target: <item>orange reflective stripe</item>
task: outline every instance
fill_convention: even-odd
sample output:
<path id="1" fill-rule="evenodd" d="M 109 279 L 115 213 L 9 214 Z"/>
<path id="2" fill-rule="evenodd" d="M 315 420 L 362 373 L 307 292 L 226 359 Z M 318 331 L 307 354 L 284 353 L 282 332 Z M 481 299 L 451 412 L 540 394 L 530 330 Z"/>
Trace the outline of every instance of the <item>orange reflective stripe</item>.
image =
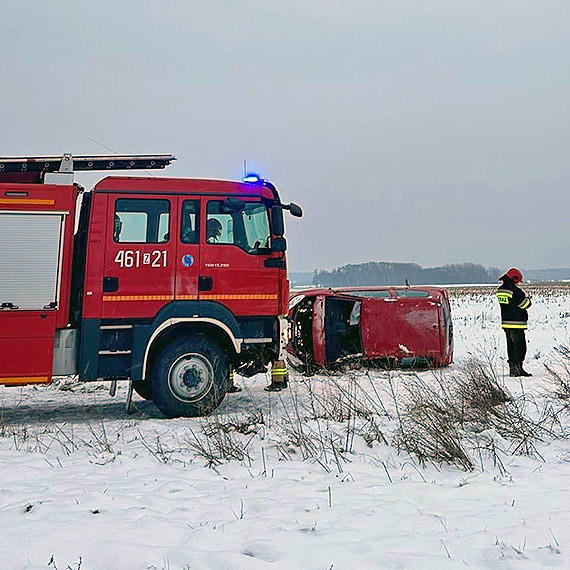
<path id="1" fill-rule="evenodd" d="M 37 377 L 0 377 L 0 384 L 11 385 L 41 384 L 46 384 L 50 383 L 50 377 L 46 376 L 39 376 Z"/>
<path id="2" fill-rule="evenodd" d="M 140 301 L 183 300 L 197 300 L 199 295 L 178 295 L 174 296 L 170 295 L 103 295 L 103 301 Z M 277 300 L 279 295 L 273 294 L 238 294 L 234 295 L 228 294 L 222 294 L 220 295 L 200 295 L 200 299 L 205 300 Z"/>
<path id="3" fill-rule="evenodd" d="M 200 299 L 209 300 L 277 300 L 279 295 L 275 294 L 223 294 L 217 295 L 200 295 Z"/>
<path id="4" fill-rule="evenodd" d="M 20 204 L 31 205 L 54 205 L 56 200 L 50 199 L 41 199 L 19 198 L 0 198 L 0 204 L 15 204 L 22 205 Z"/>
<path id="5" fill-rule="evenodd" d="M 102 299 L 104 301 L 153 301 L 172 300 L 175 298 L 171 295 L 123 295 L 125 296 L 117 295 L 104 295 Z"/>

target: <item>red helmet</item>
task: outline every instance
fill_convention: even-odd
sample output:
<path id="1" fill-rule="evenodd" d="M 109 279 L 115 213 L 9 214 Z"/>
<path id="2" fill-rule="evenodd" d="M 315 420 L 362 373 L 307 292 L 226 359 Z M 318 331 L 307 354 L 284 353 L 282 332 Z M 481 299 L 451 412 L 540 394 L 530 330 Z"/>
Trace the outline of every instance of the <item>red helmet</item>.
<path id="1" fill-rule="evenodd" d="M 517 268 L 515 267 L 511 267 L 505 274 L 505 276 L 514 282 L 515 284 L 523 281 L 523 275 L 521 271 Z"/>

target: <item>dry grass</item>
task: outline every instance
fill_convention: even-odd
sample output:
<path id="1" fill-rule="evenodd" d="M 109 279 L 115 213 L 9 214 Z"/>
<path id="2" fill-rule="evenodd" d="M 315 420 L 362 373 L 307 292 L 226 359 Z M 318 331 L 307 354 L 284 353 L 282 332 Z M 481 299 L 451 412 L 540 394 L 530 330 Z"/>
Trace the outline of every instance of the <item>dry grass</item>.
<path id="1" fill-rule="evenodd" d="M 556 357 L 554 362 L 545 366 L 551 381 L 550 397 L 561 404 L 564 409 L 570 411 L 570 347 L 563 346 L 555 347 Z"/>
<path id="2" fill-rule="evenodd" d="M 451 396 L 443 385 L 435 388 L 416 376 L 406 384 L 406 396 L 402 410 L 398 412 L 398 426 L 394 433 L 393 442 L 396 448 L 400 451 L 404 450 L 417 456 L 422 465 L 431 462 L 455 464 L 466 470 L 473 470 L 472 462 L 462 445 L 458 426 L 460 418 L 459 412 Z"/>
<path id="3" fill-rule="evenodd" d="M 265 452 L 272 450 L 280 460 L 302 460 L 317 464 L 329 472 L 346 473 L 347 466 L 357 456 L 374 457 L 367 450 L 388 445 L 417 457 L 421 465 L 453 464 L 467 471 L 490 460 L 502 473 L 505 455 L 520 454 L 541 458 L 536 444 L 548 438 L 568 436 L 563 420 L 570 411 L 570 349 L 561 347 L 557 351 L 558 361 L 547 368 L 551 383 L 549 393 L 538 399 L 524 392 L 522 385 L 515 395 L 509 391 L 490 360 L 473 359 L 466 362 L 453 373 L 449 370 L 418 374 L 389 371 L 373 375 L 363 372 L 312 378 L 298 377 L 291 382 L 289 391 L 273 395 L 260 403 L 251 398 L 241 412 L 223 416 L 216 415 L 193 422 L 178 433 L 161 434 L 135 428 L 128 439 L 164 464 L 202 460 L 206 465 L 214 468 L 230 461 L 242 462 L 249 469 L 255 459 L 265 459 Z M 119 425 L 96 421 L 81 428 L 74 424 L 16 425 L 6 420 L 0 407 L 0 437 L 5 438 L 13 449 L 44 454 L 56 452 L 65 457 L 83 449 L 93 463 L 108 463 L 120 455 L 128 429 L 138 424 Z"/>
<path id="4" fill-rule="evenodd" d="M 497 442 L 492 433 L 496 433 L 508 443 L 505 453 L 531 456 L 542 459 L 535 444 L 547 437 L 561 436 L 560 419 L 547 403 L 538 404 L 534 398 L 524 393 L 515 398 L 501 382 L 490 364 L 477 360 L 470 360 L 464 364 L 456 374 L 450 377 L 439 376 L 431 385 L 417 377 L 406 385 L 407 397 L 398 418 L 398 427 L 394 434 L 393 442 L 397 449 L 413 453 L 424 465 L 427 461 L 454 464 L 465 470 L 472 470 L 475 462 L 467 451 L 470 441 L 475 443 L 473 451 L 480 455 L 483 451 L 490 453 L 496 466 L 502 465 Z"/>

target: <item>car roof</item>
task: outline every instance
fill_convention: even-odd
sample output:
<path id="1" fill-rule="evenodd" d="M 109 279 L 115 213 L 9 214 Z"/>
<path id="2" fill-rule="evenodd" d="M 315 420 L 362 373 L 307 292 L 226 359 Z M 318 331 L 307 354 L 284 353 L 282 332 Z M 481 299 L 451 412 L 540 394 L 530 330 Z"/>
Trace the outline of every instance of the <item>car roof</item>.
<path id="1" fill-rule="evenodd" d="M 445 295 L 446 293 L 444 288 L 433 286 L 370 286 L 366 287 L 360 286 L 346 287 L 312 288 L 291 292 L 295 295 L 316 296 L 339 296 L 366 297 L 366 293 L 370 291 L 370 297 L 376 297 L 375 293 L 386 291 L 391 292 L 391 296 L 398 296 L 399 292 L 409 291 L 426 292 L 433 296 Z"/>

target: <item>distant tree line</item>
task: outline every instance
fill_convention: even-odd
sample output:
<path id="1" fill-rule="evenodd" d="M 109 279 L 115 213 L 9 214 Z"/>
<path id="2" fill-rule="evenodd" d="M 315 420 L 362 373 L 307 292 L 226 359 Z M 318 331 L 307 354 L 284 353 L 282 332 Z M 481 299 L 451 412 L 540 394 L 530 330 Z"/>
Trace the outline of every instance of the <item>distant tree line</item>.
<path id="1" fill-rule="evenodd" d="M 316 270 L 313 275 L 313 285 L 329 287 L 344 286 L 403 285 L 407 282 L 411 285 L 426 284 L 471 284 L 496 283 L 501 271 L 496 268 L 487 268 L 481 265 L 472 263 L 450 264 L 438 267 L 424 268 L 414 263 L 372 262 L 357 264 L 349 264 L 330 271 L 322 270 Z"/>

